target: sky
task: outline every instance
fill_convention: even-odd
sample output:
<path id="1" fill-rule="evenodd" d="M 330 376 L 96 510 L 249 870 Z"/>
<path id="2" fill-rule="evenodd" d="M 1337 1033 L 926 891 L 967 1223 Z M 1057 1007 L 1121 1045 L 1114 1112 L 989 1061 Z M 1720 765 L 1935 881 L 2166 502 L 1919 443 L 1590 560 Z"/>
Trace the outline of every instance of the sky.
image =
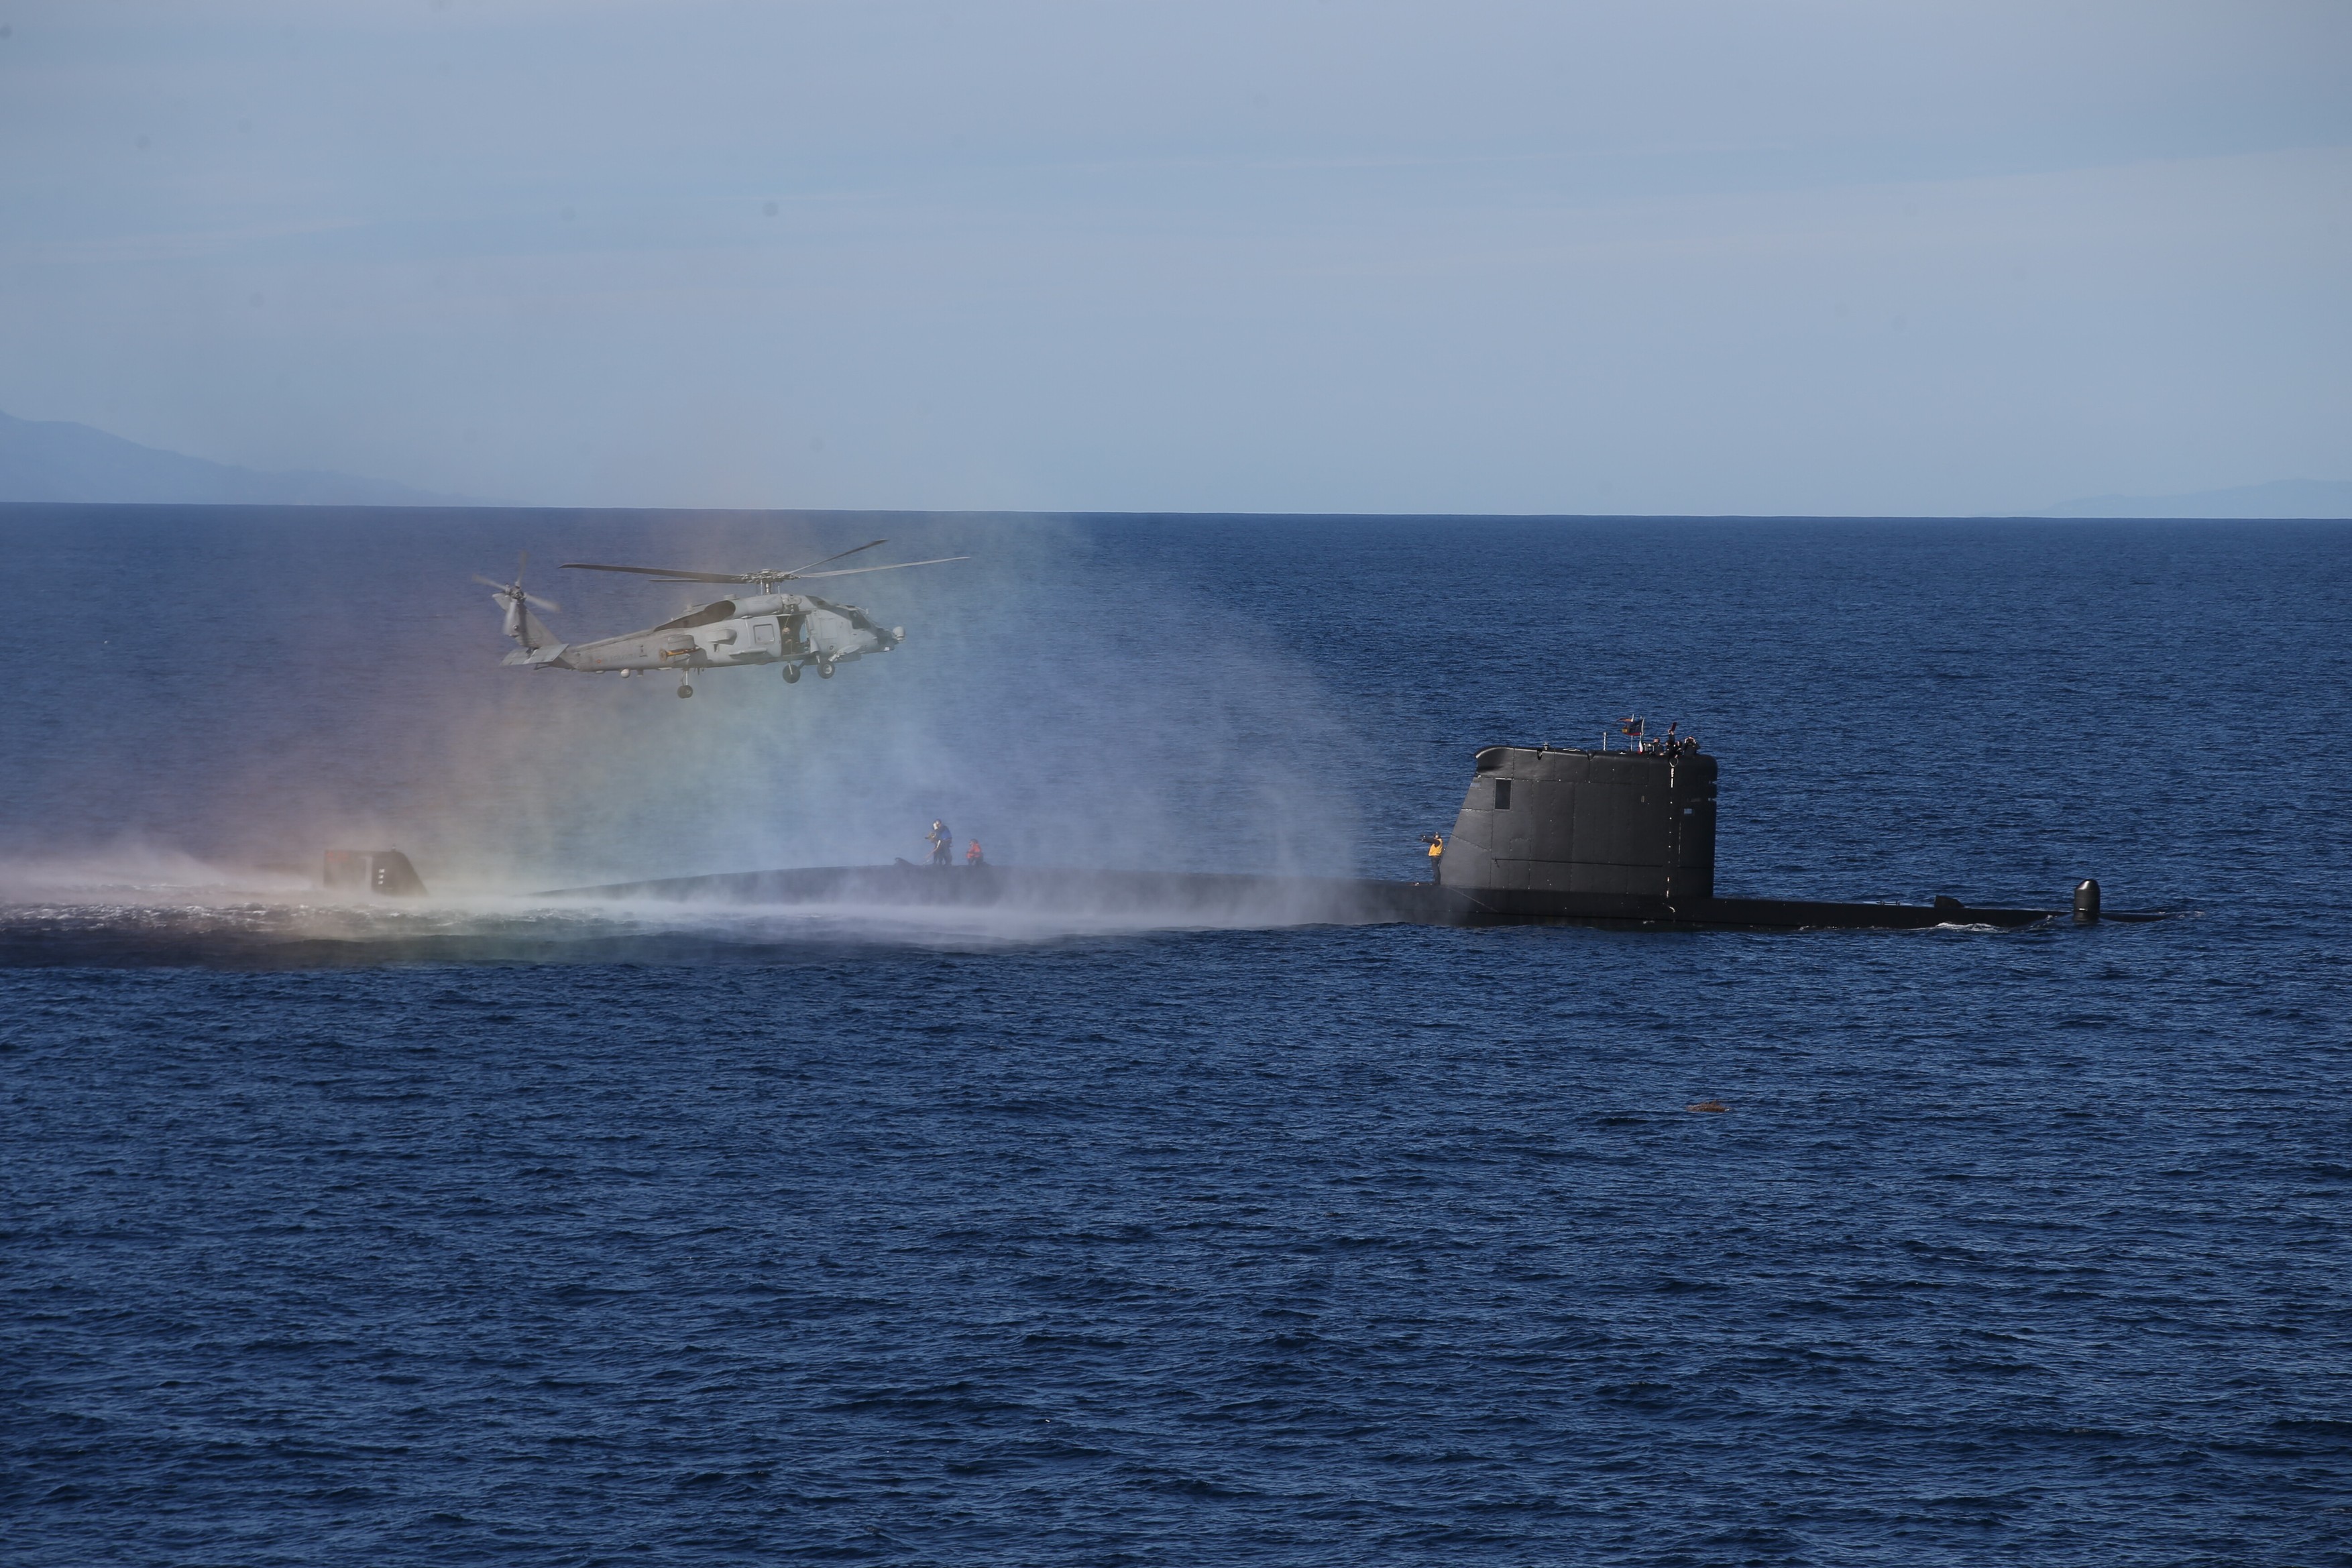
<path id="1" fill-rule="evenodd" d="M 2294 479 L 2352 479 L 2352 4 L 2323 3 L 1515 3 L 706 0 L 0 0 L 0 408 L 252 468 L 341 469 L 448 492 L 544 505 L 1381 512 L 1967 514 Z"/>

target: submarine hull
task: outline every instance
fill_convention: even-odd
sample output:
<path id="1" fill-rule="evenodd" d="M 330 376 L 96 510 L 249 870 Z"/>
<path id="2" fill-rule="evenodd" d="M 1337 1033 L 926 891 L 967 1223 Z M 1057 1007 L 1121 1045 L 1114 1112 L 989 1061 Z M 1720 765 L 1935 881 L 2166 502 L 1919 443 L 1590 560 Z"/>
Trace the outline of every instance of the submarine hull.
<path id="1" fill-rule="evenodd" d="M 572 889 L 569 896 L 709 900 L 757 905 L 957 906 L 1139 924 L 1251 927 L 1316 924 L 1580 925 L 1640 930 L 1916 930 L 1938 926 L 2021 927 L 2071 913 L 2077 922 L 2159 917 L 2101 911 L 2095 882 L 2080 884 L 2070 910 L 1974 907 L 1947 897 L 1927 906 L 1714 897 L 1717 764 L 1689 741 L 1632 752 L 1491 745 L 1475 754 L 1475 770 L 1432 883 L 1238 874 L 897 865 L 719 874 Z"/>
<path id="2" fill-rule="evenodd" d="M 551 896 L 616 900 L 653 900 L 795 907 L 954 907 L 1207 926 L 1409 923 L 1448 926 L 1573 925 L 1645 930 L 1912 930 L 1944 925 L 2017 927 L 2059 917 L 2063 910 L 1740 899 L 1683 899 L 1517 889 L 1478 889 L 1372 879 L 997 867 L 954 868 L 896 865 L 799 868 L 674 878 L 565 890 Z"/>

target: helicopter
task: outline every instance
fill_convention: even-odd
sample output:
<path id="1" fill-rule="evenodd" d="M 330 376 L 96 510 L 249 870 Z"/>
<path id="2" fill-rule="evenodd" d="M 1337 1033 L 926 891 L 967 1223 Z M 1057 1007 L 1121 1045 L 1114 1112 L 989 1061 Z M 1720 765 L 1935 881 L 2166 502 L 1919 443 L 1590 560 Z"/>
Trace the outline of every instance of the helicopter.
<path id="1" fill-rule="evenodd" d="M 526 552 L 511 583 L 478 576 L 504 612 L 504 634 L 520 646 L 501 661 L 508 666 L 618 674 L 625 678 L 658 670 L 677 670 L 678 697 L 692 697 L 691 671 L 740 666 L 780 664 L 784 681 L 798 682 L 803 668 L 814 664 L 820 679 L 831 679 L 838 665 L 896 648 L 906 638 L 904 626 L 880 626 L 863 609 L 803 594 L 776 592 L 781 584 L 965 560 L 961 556 L 819 572 L 819 568 L 888 542 L 881 539 L 792 570 L 765 570 L 731 574 L 585 563 L 564 563 L 564 569 L 631 574 L 667 583 L 747 584 L 756 592 L 701 605 L 656 626 L 588 642 L 568 643 L 557 639 L 532 610 L 560 613 L 561 605 L 525 591 Z"/>

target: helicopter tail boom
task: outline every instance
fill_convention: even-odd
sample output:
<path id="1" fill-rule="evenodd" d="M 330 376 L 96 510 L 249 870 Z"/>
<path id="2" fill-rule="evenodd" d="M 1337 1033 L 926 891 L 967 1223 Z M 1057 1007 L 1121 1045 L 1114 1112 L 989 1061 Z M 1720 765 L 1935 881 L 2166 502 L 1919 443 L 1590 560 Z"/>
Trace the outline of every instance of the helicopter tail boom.
<path id="1" fill-rule="evenodd" d="M 498 597 L 505 607 L 505 635 L 520 645 L 501 662 L 512 666 L 543 666 L 560 662 L 569 645 L 554 637 L 522 599 L 501 594 Z"/>
<path id="2" fill-rule="evenodd" d="M 521 647 L 507 655 L 501 662 L 506 666 L 553 667 L 573 668 L 564 657 L 571 645 L 559 642 L 551 642 L 536 647 Z"/>
<path id="3" fill-rule="evenodd" d="M 559 641 L 537 616 L 527 603 L 519 595 L 511 596 L 502 593 L 497 596 L 505 606 L 504 634 L 527 651 L 555 645 Z"/>

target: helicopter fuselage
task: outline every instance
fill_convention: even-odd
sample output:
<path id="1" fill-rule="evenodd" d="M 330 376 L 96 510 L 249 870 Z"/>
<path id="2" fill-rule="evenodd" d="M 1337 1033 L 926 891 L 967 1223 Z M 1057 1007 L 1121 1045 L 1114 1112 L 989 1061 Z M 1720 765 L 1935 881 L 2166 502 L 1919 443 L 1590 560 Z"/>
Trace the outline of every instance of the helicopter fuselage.
<path id="1" fill-rule="evenodd" d="M 821 674 L 829 674 L 835 665 L 893 649 L 903 641 L 903 628 L 877 626 L 863 609 L 802 594 L 761 594 L 710 602 L 676 618 L 647 629 L 585 642 L 546 644 L 518 648 L 503 660 L 509 665 L 626 674 L 654 670 L 682 670 L 776 664 L 796 667 L 816 664 Z"/>

